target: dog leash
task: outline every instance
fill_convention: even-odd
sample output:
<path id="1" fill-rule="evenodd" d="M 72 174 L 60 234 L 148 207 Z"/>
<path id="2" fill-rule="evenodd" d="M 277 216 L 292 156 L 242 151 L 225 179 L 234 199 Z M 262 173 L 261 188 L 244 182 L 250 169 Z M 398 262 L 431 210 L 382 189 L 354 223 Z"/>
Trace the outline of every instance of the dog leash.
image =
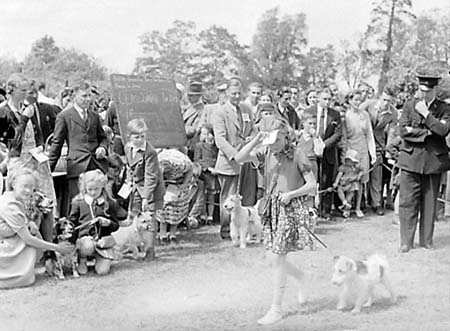
<path id="1" fill-rule="evenodd" d="M 320 238 L 309 229 L 306 226 L 302 225 L 303 228 L 312 236 L 325 248 L 328 248 L 326 244 L 321 240 L 320 239 Z"/>

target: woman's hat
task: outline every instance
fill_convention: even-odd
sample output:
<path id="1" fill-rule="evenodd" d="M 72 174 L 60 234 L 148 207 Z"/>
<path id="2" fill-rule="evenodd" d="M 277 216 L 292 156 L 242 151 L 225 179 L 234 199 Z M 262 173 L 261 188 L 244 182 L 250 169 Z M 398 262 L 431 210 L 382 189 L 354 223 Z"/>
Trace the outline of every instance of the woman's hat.
<path id="1" fill-rule="evenodd" d="M 358 155 L 357 151 L 350 149 L 348 150 L 347 151 L 345 155 L 345 159 L 349 159 L 354 162 L 359 162 Z"/>

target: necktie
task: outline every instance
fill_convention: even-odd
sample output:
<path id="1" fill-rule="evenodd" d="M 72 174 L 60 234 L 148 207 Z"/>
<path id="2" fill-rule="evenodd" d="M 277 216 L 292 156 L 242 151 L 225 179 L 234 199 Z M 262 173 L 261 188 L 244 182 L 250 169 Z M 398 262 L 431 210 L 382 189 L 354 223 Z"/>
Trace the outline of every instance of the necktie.
<path id="1" fill-rule="evenodd" d="M 241 110 L 239 106 L 236 106 L 237 114 L 237 116 L 240 128 L 241 128 L 242 131 L 243 128 L 243 118 Z"/>
<path id="2" fill-rule="evenodd" d="M 87 128 L 88 125 L 88 117 L 87 110 L 83 110 L 83 119 Z"/>
<path id="3" fill-rule="evenodd" d="M 319 137 L 323 138 L 324 133 L 325 129 L 325 109 L 322 109 L 321 114 L 318 125 L 319 126 L 319 130 L 318 133 Z"/>

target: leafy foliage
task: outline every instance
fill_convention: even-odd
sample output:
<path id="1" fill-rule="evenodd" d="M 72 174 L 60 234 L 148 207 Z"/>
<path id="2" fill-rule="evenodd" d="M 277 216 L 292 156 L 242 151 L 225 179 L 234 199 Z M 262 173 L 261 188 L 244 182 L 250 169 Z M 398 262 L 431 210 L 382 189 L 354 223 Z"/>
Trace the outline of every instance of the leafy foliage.
<path id="1" fill-rule="evenodd" d="M 265 85 L 271 87 L 276 87 L 282 85 L 287 85 L 293 82 L 300 80 L 304 67 L 304 57 L 303 52 L 307 45 L 307 39 L 306 34 L 307 30 L 306 19 L 306 15 L 302 13 L 291 15 L 287 15 L 282 18 L 279 17 L 279 8 L 274 8 L 265 12 L 258 24 L 256 32 L 253 38 L 251 49 L 251 64 L 254 76 Z"/>

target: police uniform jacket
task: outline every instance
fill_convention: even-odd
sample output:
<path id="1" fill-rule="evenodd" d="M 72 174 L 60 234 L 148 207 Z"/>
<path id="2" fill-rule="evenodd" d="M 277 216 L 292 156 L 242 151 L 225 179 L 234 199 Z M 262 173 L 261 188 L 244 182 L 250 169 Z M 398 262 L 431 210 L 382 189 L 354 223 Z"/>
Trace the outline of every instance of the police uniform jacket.
<path id="1" fill-rule="evenodd" d="M 450 106 L 436 98 L 429 106 L 429 113 L 427 118 L 423 118 L 415 109 L 418 100 L 414 99 L 405 104 L 399 123 L 400 127 L 400 134 L 403 140 L 400 149 L 398 164 L 399 168 L 412 172 L 422 174 L 438 174 L 450 169 L 449 148 L 446 143 L 445 138 L 450 131 Z M 407 127 L 413 128 L 408 131 Z"/>

